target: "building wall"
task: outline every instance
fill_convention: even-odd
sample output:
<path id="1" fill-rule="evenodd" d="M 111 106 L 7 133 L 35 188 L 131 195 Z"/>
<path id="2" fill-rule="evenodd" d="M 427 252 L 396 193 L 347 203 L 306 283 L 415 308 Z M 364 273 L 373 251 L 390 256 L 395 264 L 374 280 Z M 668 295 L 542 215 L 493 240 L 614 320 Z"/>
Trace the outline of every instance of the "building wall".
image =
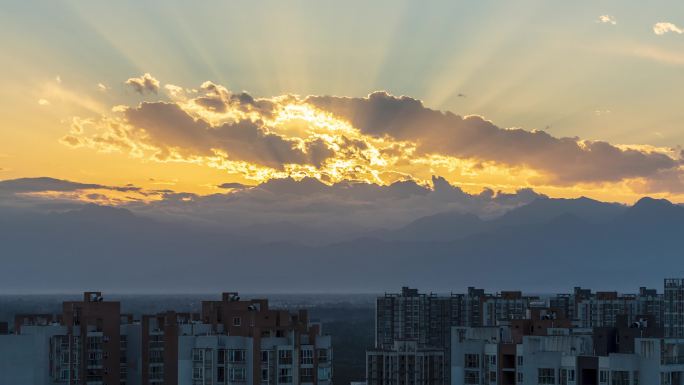
<path id="1" fill-rule="evenodd" d="M 142 385 L 142 357 L 141 350 L 142 342 L 141 335 L 142 333 L 140 321 L 132 324 L 121 325 L 121 338 L 125 338 L 126 343 L 125 356 L 126 380 L 126 385 Z"/>
<path id="2" fill-rule="evenodd" d="M 49 341 L 44 335 L 37 334 L 33 335 L 0 335 L 0 384 L 25 385 L 47 385 L 51 384 L 48 371 L 49 365 L 46 353 L 49 349 Z"/>

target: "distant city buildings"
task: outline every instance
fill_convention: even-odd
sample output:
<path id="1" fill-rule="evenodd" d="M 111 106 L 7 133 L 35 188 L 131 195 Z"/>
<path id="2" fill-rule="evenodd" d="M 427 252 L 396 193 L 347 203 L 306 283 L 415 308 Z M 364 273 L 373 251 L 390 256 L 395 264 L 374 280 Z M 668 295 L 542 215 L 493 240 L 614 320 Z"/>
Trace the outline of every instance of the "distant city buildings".
<path id="1" fill-rule="evenodd" d="M 664 286 L 664 326 L 666 335 L 670 337 L 677 337 L 684 338 L 684 279 L 666 279 Z"/>
<path id="2" fill-rule="evenodd" d="M 154 315 L 146 315 L 135 321 L 131 315 L 121 314 L 119 302 L 104 301 L 100 292 L 86 292 L 83 301 L 63 303 L 63 312 L 58 315 L 17 315 L 12 333 L 4 324 L 0 338 L 0 385 L 34 385 L 80 384 L 85 385 L 153 385 L 304 384 L 332 385 L 332 353 L 331 338 L 321 333 L 321 325 L 310 321 L 305 310 L 294 313 L 269 308 L 267 299 L 241 300 L 236 293 L 224 293 L 220 301 L 202 301 L 202 313 L 178 313 L 171 311 Z"/>
<path id="3" fill-rule="evenodd" d="M 380 296 L 376 304 L 375 347 L 366 352 L 366 385 L 441 385 L 445 384 L 518 385 L 556 384 L 561 385 L 684 385 L 684 279 L 665 279 L 663 295 L 654 289 L 640 288 L 637 294 L 620 294 L 616 292 L 597 292 L 577 287 L 570 293 L 543 297 L 523 295 L 520 291 L 506 291 L 494 294 L 485 293 L 482 289 L 469 288 L 467 293 L 446 295 L 424 294 L 406 287 L 399 293 Z"/>

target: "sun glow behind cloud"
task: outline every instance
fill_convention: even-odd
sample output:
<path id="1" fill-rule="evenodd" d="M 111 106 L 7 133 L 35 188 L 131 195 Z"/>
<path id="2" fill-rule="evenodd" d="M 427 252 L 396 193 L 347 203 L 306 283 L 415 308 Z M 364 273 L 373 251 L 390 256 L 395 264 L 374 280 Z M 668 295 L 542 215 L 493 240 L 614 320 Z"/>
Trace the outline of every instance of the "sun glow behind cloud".
<path id="1" fill-rule="evenodd" d="M 675 160 L 680 158 L 675 146 L 683 140 L 677 104 L 681 97 L 681 69 L 679 21 L 661 18 L 681 11 L 681 3 L 659 4 L 637 13 L 629 4 L 555 3 L 528 1 L 513 5 L 493 1 L 416 3 L 396 1 L 329 3 L 252 3 L 190 4 L 171 0 L 163 6 L 124 1 L 115 3 L 44 2 L 42 12 L 18 2 L 1 15 L 2 42 L 11 53 L 2 64 L 4 106 L 0 106 L 4 117 L 0 151 L 13 155 L 0 163 L 3 178 L 46 175 L 110 184 L 132 183 L 152 188 L 149 178 L 179 180 L 171 189 L 207 194 L 221 191 L 211 187 L 226 181 L 255 184 L 270 178 L 312 176 L 328 183 L 347 178 L 375 183 L 412 179 L 429 184 L 431 174 L 442 175 L 472 192 L 488 187 L 510 190 L 529 186 L 553 196 L 587 195 L 603 199 L 632 201 L 640 194 L 657 194 L 674 199 L 680 198 L 679 171 L 672 167 L 666 173 L 633 176 L 617 180 L 569 181 L 539 166 L 423 150 L 425 139 L 373 135 L 350 123 L 352 116 L 341 117 L 305 102 L 304 94 L 364 96 L 376 88 L 422 100 L 428 108 L 480 115 L 502 127 L 544 130 L 556 138 L 573 137 L 617 143 L 649 143 Z M 229 148 L 208 148 L 202 142 L 200 152 L 166 142 L 127 121 L 126 111 L 137 108 L 140 101 L 174 103 L 195 119 L 203 119 L 213 128 L 242 119 L 254 123 L 253 133 L 267 137 L 259 151 L 274 145 L 277 155 L 261 159 L 264 164 L 235 155 L 240 146 L 232 142 Z M 200 86 L 207 79 L 229 86 L 236 97 L 245 88 L 274 105 L 265 110 L 232 108 L 220 113 L 194 102 L 208 91 Z M 136 90 L 124 85 L 126 79 L 144 79 L 147 72 L 172 83 Z M 654 22 L 673 22 L 659 27 L 665 36 L 654 36 Z M 77 45 L 73 44 L 74 33 L 82 37 Z"/>
<path id="2" fill-rule="evenodd" d="M 170 84 L 160 88 L 166 92 L 166 100 L 151 101 L 132 106 L 116 105 L 111 112 L 88 118 L 73 117 L 69 133 L 60 140 L 70 148 L 91 148 L 103 153 L 121 153 L 144 162 L 168 164 L 188 164 L 216 169 L 226 173 L 227 178 L 257 184 L 273 179 L 290 178 L 315 178 L 327 184 L 349 181 L 386 185 L 399 181 L 410 180 L 429 186 L 433 175 L 438 175 L 472 193 L 488 188 L 505 191 L 531 188 L 555 196 L 591 195 L 600 198 L 612 196 L 621 200 L 639 193 L 678 193 L 678 187 L 651 180 L 661 178 L 657 169 L 677 171 L 673 166 L 680 155 L 677 149 L 638 145 L 617 145 L 572 139 L 557 139 L 542 133 L 500 129 L 480 117 L 459 117 L 426 109 L 415 99 L 376 93 L 364 99 L 287 95 L 257 99 L 246 93 L 235 93 L 213 82 L 205 82 L 198 88 L 186 88 Z M 536 147 L 539 155 L 560 163 L 547 167 L 533 156 L 515 147 L 529 140 L 541 141 L 538 145 L 560 146 L 555 151 L 574 151 L 578 154 L 558 156 L 594 156 L 599 162 L 626 162 L 625 167 L 637 167 L 632 171 L 613 164 L 615 177 L 603 169 L 604 177 L 589 175 L 580 161 L 576 167 Z M 385 117 L 373 127 L 357 126 L 352 122 L 363 114 L 362 110 L 344 113 L 347 102 L 388 104 L 389 109 L 411 107 L 411 115 L 386 115 L 380 110 L 373 112 Z M 449 138 L 454 135 L 475 136 L 484 134 L 471 145 L 459 149 L 461 138 Z M 101 199 L 95 193 L 78 195 L 84 200 Z M 500 132 L 488 140 L 492 128 Z M 424 116 L 404 127 L 414 116 Z M 457 124 L 452 128 L 438 128 L 445 124 Z M 159 84 L 150 74 L 149 83 Z M 488 148 L 483 141 L 495 140 Z M 113 196 L 112 201 L 127 199 Z M 509 155 L 495 154 L 502 150 Z"/>
<path id="3" fill-rule="evenodd" d="M 330 155 L 318 165 L 284 161 L 281 167 L 274 167 L 259 161 L 251 162 L 238 159 L 219 147 L 210 149 L 211 154 L 188 153 L 183 147 L 159 145 L 151 141 L 148 133 L 134 126 L 122 116 L 114 115 L 90 119 L 74 118 L 69 134 L 61 139 L 63 143 L 74 148 L 89 147 L 105 153 L 122 152 L 143 160 L 172 163 L 177 162 L 199 164 L 223 170 L 231 174 L 238 174 L 256 183 L 261 183 L 270 179 L 292 177 L 296 179 L 312 177 L 327 183 L 332 183 L 349 180 L 380 184 L 387 184 L 404 179 L 429 180 L 431 174 L 420 169 L 429 158 L 414 158 L 415 144 L 409 142 L 368 136 L 363 134 L 347 122 L 304 102 L 300 97 L 288 95 L 268 100 L 269 110 L 261 112 L 250 107 L 227 108 L 221 112 L 198 105 L 199 98 L 191 89 L 189 98 L 187 92 L 172 88 L 171 96 L 182 110 L 194 119 L 200 119 L 208 123 L 206 130 L 211 131 L 224 124 L 233 124 L 245 120 L 258 123 L 267 135 L 275 135 L 290 143 L 292 148 L 306 154 L 311 143 L 321 143 Z M 220 103 L 229 103 L 230 93 L 221 86 L 219 94 L 211 91 L 207 94 L 217 97 Z M 137 107 L 126 107 L 127 111 Z"/>

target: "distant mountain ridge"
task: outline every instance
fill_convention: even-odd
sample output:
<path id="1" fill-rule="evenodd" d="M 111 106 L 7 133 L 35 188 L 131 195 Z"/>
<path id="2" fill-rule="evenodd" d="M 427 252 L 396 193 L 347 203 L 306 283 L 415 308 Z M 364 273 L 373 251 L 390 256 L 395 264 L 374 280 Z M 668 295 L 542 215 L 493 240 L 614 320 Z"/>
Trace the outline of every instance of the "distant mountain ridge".
<path id="1" fill-rule="evenodd" d="M 581 198 L 568 200 L 540 199 L 492 220 L 483 220 L 473 215 L 450 212 L 421 218 L 397 229 L 366 234 L 361 238 L 318 246 L 306 246 L 286 241 L 268 242 L 172 223 L 164 223 L 141 217 L 125 209 L 92 206 L 51 214 L 38 214 L 32 211 L 0 213 L 0 239 L 3 267 L 0 271 L 0 289 L 6 291 L 80 291 L 85 287 L 107 289 L 126 287 L 137 292 L 165 287 L 187 292 L 233 289 L 244 291 L 305 291 L 356 292 L 383 291 L 407 284 L 435 291 L 457 290 L 469 285 L 550 292 L 578 285 L 618 289 L 642 285 L 658 285 L 665 276 L 684 276 L 681 239 L 684 232 L 684 208 L 666 201 L 645 198 L 630 207 Z M 306 229 L 293 228 L 293 235 Z"/>
<path id="2" fill-rule="evenodd" d="M 609 222 L 628 210 L 628 206 L 612 203 L 606 203 L 582 197 L 575 199 L 565 199 L 539 198 L 528 204 L 512 210 L 499 217 L 485 221 L 474 215 L 455 212 L 448 212 L 420 218 L 399 229 L 378 234 L 378 238 L 389 240 L 451 241 L 463 238 L 478 233 L 492 231 L 498 228 L 505 227 L 546 223 L 564 215 L 570 215 L 591 223 Z"/>

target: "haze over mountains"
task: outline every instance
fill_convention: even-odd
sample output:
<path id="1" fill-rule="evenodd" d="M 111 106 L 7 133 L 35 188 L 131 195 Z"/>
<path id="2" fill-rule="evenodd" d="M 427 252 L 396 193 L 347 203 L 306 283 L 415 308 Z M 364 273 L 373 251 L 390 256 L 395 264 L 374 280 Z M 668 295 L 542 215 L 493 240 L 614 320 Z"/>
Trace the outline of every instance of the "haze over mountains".
<path id="1" fill-rule="evenodd" d="M 146 204 L 133 202 L 118 208 L 21 195 L 49 187 L 50 191 L 72 191 L 106 187 L 47 179 L 0 182 L 0 243 L 4 262 L 0 274 L 0 290 L 7 292 L 73 292 L 91 289 L 130 292 L 207 292 L 229 289 L 258 292 L 371 292 L 395 289 L 404 284 L 436 291 L 458 291 L 471 284 L 495 290 L 518 287 L 527 291 L 552 292 L 578 285 L 634 291 L 639 285 L 660 286 L 663 277 L 683 275 L 684 208 L 664 200 L 645 198 L 630 206 L 585 199 L 552 199 L 525 190 L 512 195 L 489 193 L 470 195 L 437 179 L 432 190 L 410 183 L 381 187 L 348 185 L 328 187 L 310 182 L 278 181 L 241 192 L 181 200 L 171 193 L 161 201 Z M 273 222 L 245 220 L 252 210 L 254 217 L 280 212 Z M 201 218 L 186 213 L 211 212 Z M 389 212 L 396 216 L 372 218 Z"/>

